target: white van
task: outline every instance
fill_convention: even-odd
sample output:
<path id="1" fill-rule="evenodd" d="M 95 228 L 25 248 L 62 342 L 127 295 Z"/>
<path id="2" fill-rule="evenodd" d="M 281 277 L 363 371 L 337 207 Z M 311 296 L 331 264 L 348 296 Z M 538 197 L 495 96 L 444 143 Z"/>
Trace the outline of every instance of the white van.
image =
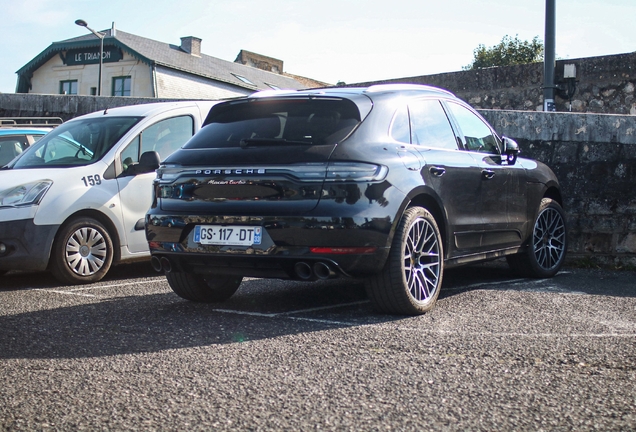
<path id="1" fill-rule="evenodd" d="M 114 263 L 150 257 L 144 229 L 144 217 L 152 202 L 152 184 L 159 162 L 186 142 L 201 126 L 214 102 L 197 101 L 185 102 L 180 101 L 145 104 L 108 109 L 72 119 L 57 127 L 0 170 L 0 275 L 12 270 L 49 271 L 61 282 L 71 284 L 91 283 L 102 279 Z"/>

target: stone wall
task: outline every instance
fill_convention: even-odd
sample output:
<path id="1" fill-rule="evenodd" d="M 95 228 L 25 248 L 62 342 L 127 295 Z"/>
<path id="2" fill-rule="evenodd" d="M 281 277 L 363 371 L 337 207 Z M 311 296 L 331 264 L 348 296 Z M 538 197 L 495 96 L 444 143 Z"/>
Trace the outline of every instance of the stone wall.
<path id="1" fill-rule="evenodd" d="M 500 110 L 480 110 L 481 114 L 502 134 L 519 141 L 523 156 L 537 159 L 549 165 L 556 173 L 562 184 L 565 210 L 568 214 L 569 234 L 569 259 L 589 258 L 602 264 L 629 265 L 636 266 L 636 116 L 622 115 L 587 114 Z M 130 98 L 21 94 L 0 94 L 0 116 L 57 116 L 66 120 L 82 114 L 116 106 L 156 102 L 161 100 L 149 98 Z"/>
<path id="2" fill-rule="evenodd" d="M 119 106 L 161 102 L 173 102 L 177 99 L 140 98 L 128 97 L 87 96 L 71 95 L 53 95 L 25 94 L 20 93 L 16 94 L 0 94 L 0 117 L 60 117 L 65 121 L 80 115 Z"/>
<path id="3" fill-rule="evenodd" d="M 636 267 L 636 117 L 623 115 L 582 114 L 492 110 L 481 110 L 482 114 L 500 134 L 515 139 L 519 144 L 522 152 L 521 156 L 540 160 L 552 168 L 561 182 L 565 210 L 568 214 L 569 236 L 569 260 L 575 260 L 585 258 L 600 264 Z"/>
<path id="4" fill-rule="evenodd" d="M 478 109 L 530 110 L 543 111 L 543 63 L 533 64 L 499 67 L 422 76 L 400 78 L 366 83 L 361 85 L 385 83 L 414 83 L 431 85 L 449 90 Z M 571 101 L 558 95 L 555 98 L 557 112 L 577 112 L 636 115 L 636 53 L 556 61 L 555 83 L 565 89 L 567 81 L 563 79 L 565 64 L 572 64 L 576 65 L 576 89 Z"/>

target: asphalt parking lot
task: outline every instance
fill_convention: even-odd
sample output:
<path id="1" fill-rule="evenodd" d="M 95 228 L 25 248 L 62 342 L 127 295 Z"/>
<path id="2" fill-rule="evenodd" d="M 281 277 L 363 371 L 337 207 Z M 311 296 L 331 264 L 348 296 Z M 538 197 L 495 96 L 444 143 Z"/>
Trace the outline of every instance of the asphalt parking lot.
<path id="1" fill-rule="evenodd" d="M 419 317 L 386 316 L 373 312 L 361 284 L 345 280 L 310 283 L 254 279 L 246 280 L 233 298 L 219 305 L 193 304 L 174 296 L 164 277 L 153 272 L 147 263 L 119 266 L 102 282 L 86 286 L 60 286 L 47 274 L 10 273 L 0 279 L 0 429 L 5 430 L 516 430 L 636 430 L 636 272 L 567 268 L 551 280 L 518 279 L 497 262 L 447 271 L 438 304 L 432 312 Z"/>

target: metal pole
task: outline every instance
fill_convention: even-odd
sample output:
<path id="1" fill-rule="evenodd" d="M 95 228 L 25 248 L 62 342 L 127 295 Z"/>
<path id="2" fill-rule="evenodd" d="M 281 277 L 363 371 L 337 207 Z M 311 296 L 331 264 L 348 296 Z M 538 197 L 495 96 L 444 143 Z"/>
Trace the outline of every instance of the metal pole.
<path id="1" fill-rule="evenodd" d="M 544 58 L 544 111 L 556 111 L 554 99 L 555 91 L 555 50 L 556 28 L 556 17 L 555 4 L 556 0 L 546 0 L 545 31 Z"/>
<path id="2" fill-rule="evenodd" d="M 103 62 L 104 46 L 104 36 L 100 36 L 100 50 L 99 67 L 98 80 L 99 78 L 98 87 L 98 96 L 101 96 L 102 82 L 102 66 Z"/>
<path id="3" fill-rule="evenodd" d="M 105 33 L 97 32 L 88 26 L 87 22 L 81 19 L 75 21 L 75 25 L 81 26 L 86 28 L 90 31 L 96 36 L 100 39 L 100 51 L 98 79 L 97 95 L 101 97 L 102 79 L 102 71 L 104 48 L 104 38 L 106 35 Z"/>

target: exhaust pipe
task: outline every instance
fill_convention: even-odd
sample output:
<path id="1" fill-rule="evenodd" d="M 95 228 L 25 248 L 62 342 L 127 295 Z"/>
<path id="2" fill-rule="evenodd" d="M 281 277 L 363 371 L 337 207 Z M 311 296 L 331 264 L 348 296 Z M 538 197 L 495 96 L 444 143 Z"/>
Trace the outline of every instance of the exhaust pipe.
<path id="1" fill-rule="evenodd" d="M 169 259 L 165 257 L 162 257 L 160 260 L 162 270 L 167 273 L 171 271 L 172 271 L 172 267 L 171 263 Z"/>
<path id="2" fill-rule="evenodd" d="M 312 271 L 310 265 L 305 262 L 297 262 L 294 267 L 295 272 L 296 274 L 300 279 L 307 280 L 311 279 L 312 275 Z"/>
<path id="3" fill-rule="evenodd" d="M 159 258 L 153 255 L 151 258 L 151 264 L 153 269 L 157 272 L 162 272 L 162 267 L 161 262 Z"/>
<path id="4" fill-rule="evenodd" d="M 318 279 L 324 280 L 335 277 L 335 273 L 328 264 L 322 262 L 318 262 L 313 265 L 313 271 Z"/>

